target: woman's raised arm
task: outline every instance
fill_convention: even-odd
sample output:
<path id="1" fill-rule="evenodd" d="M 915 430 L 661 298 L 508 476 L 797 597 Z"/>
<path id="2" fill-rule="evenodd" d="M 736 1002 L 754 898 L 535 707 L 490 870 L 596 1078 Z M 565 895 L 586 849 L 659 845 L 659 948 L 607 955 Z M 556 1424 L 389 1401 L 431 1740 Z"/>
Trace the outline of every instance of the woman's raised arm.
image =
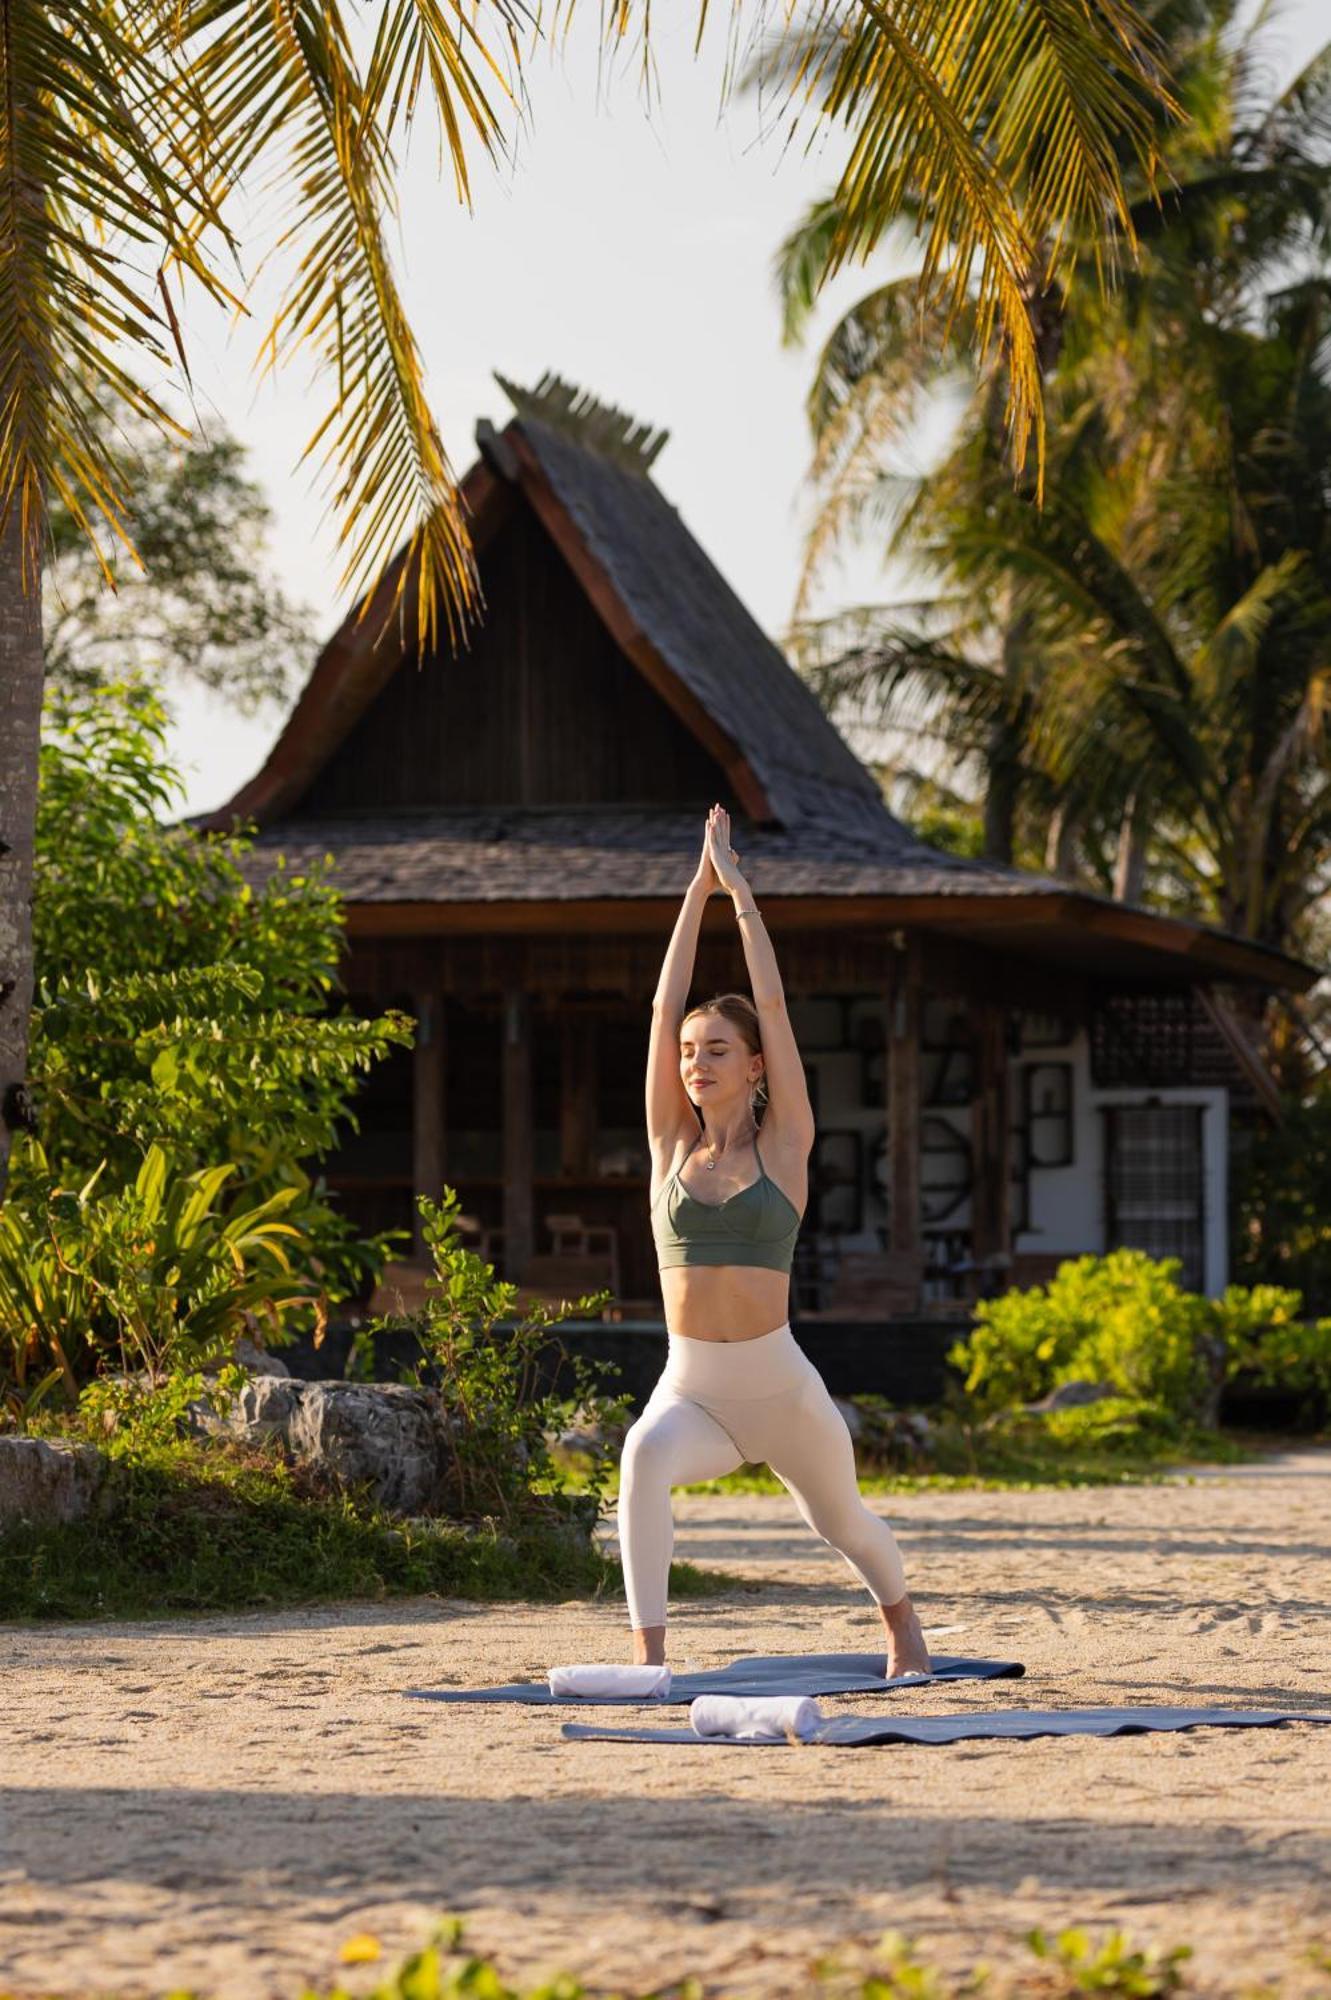
<path id="1" fill-rule="evenodd" d="M 768 1109 L 762 1130 L 767 1137 L 780 1137 L 807 1153 L 814 1143 L 815 1127 L 806 1076 L 789 1016 L 774 949 L 730 841 L 729 816 L 722 810 L 709 821 L 709 849 L 717 882 L 733 899 L 754 1003 L 758 1013 L 768 1094 Z"/>
<path id="2" fill-rule="evenodd" d="M 718 885 L 708 852 L 707 833 L 705 829 L 698 868 L 687 888 L 664 959 L 653 1001 L 646 1081 L 646 1112 L 648 1135 L 653 1144 L 673 1142 L 685 1120 L 695 1115 L 679 1073 L 678 1031 L 692 982 L 703 908 Z"/>

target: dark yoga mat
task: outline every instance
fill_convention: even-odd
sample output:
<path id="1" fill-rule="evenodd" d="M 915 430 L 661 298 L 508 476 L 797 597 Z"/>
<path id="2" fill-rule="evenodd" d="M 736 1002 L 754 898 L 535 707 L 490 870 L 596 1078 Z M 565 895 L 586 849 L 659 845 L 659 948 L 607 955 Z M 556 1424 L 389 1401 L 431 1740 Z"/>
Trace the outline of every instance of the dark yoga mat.
<path id="1" fill-rule="evenodd" d="M 690 1703 L 697 1696 L 714 1693 L 748 1696 L 881 1693 L 886 1689 L 927 1685 L 933 1680 L 1018 1678 L 1025 1672 L 1021 1663 L 936 1656 L 931 1676 L 907 1675 L 885 1682 L 881 1671 L 886 1657 L 882 1653 L 757 1656 L 738 1659 L 722 1669 L 673 1676 L 668 1697 L 567 1697 L 556 1703 L 545 1682 L 520 1682 L 483 1689 L 413 1689 L 404 1691 L 409 1697 L 447 1702 L 515 1702 L 539 1705 L 663 1707 Z"/>
<path id="2" fill-rule="evenodd" d="M 1301 1721 L 1331 1723 L 1331 1713 L 1147 1706 L 1135 1708 L 1047 1710 L 1012 1710 L 933 1716 L 838 1717 L 829 1720 L 814 1738 L 793 1748 L 894 1743 L 941 1745 L 977 1739 L 1025 1740 L 1045 1736 L 1084 1735 L 1104 1737 L 1212 1726 L 1261 1727 Z M 657 1729 L 564 1723 L 561 1732 L 565 1738 L 736 1747 L 792 1747 L 788 1738 L 752 1739 L 699 1737 L 691 1728 Z"/>

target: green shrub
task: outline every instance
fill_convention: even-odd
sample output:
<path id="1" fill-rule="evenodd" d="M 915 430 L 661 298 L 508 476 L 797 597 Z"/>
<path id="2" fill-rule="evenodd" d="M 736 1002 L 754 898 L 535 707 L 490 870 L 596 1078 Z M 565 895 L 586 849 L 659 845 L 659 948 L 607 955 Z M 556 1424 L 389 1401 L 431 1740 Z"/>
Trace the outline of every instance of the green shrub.
<path id="1" fill-rule="evenodd" d="M 1331 1319 L 1308 1320 L 1300 1318 L 1300 1293 L 1270 1285 L 1258 1285 L 1249 1289 L 1229 1286 L 1218 1308 L 1227 1343 L 1226 1378 L 1246 1377 L 1258 1386 L 1286 1390 L 1319 1402 L 1324 1413 L 1331 1400 Z"/>
<path id="2" fill-rule="evenodd" d="M 229 1164 L 185 1174 L 175 1172 L 162 1148 L 150 1145 L 132 1186 L 101 1190 L 102 1168 L 78 1189 L 56 1185 L 39 1145 L 26 1141 L 23 1184 L 0 1209 L 0 1390 L 17 1410 L 27 1406 L 32 1383 L 61 1380 L 72 1398 L 88 1373 L 108 1359 L 126 1374 L 144 1370 L 154 1382 L 176 1368 L 195 1366 L 224 1354 L 253 1315 L 264 1319 L 269 1336 L 281 1339 L 283 1316 L 312 1302 L 310 1281 L 293 1270 L 292 1249 L 300 1244 L 300 1232 L 285 1218 L 297 1197 L 286 1189 L 223 1214 L 217 1204 L 234 1170 Z"/>
<path id="3" fill-rule="evenodd" d="M 1061 1973 L 1071 1994 L 1104 1994 L 1124 1996 L 1124 2000 L 1168 2000 L 1184 1983 L 1183 1967 L 1193 1955 L 1191 1947 L 1183 1946 L 1166 1951 L 1134 1948 L 1122 1932 L 1112 1932 L 1097 1943 L 1081 1928 L 1068 1928 L 1051 1939 L 1038 1928 L 1028 1933 L 1026 1940 L 1033 1953 Z"/>
<path id="4" fill-rule="evenodd" d="M 1182 1422 L 1215 1423 L 1221 1386 L 1239 1376 L 1313 1395 L 1331 1395 L 1331 1321 L 1300 1322 L 1300 1294 L 1273 1286 L 1230 1287 L 1218 1301 L 1186 1292 L 1178 1285 L 1178 1260 L 1154 1261 L 1138 1250 L 1118 1250 L 1103 1258 L 1089 1256 L 1063 1264 L 1049 1285 L 1014 1291 L 976 1305 L 974 1332 L 949 1357 L 965 1374 L 965 1393 L 982 1416 L 1039 1400 L 1063 1382 L 1083 1380 L 1109 1385 L 1124 1399 Z"/>
<path id="5" fill-rule="evenodd" d="M 1185 1433 L 1179 1419 L 1163 1404 L 1130 1397 L 1112 1396 L 1093 1404 L 1047 1412 L 1042 1419 L 1042 1429 L 1049 1442 L 1068 1451 L 1080 1451 L 1139 1454 L 1153 1446 L 1167 1452 L 1179 1447 Z"/>
<path id="6" fill-rule="evenodd" d="M 162 1145 L 182 1174 L 230 1163 L 229 1203 L 249 1207 L 281 1192 L 287 1196 L 286 1220 L 301 1231 L 292 1260 L 328 1299 L 351 1297 L 376 1277 L 389 1253 L 387 1236 L 361 1241 L 317 1178 L 317 1163 L 354 1119 L 354 1098 L 361 1078 L 392 1046 L 411 1042 L 411 1023 L 399 1013 L 372 1020 L 330 1010 L 342 947 L 343 909 L 321 866 L 292 874 L 280 860 L 260 888 L 245 880 L 248 836 L 202 836 L 167 819 L 183 788 L 166 754 L 166 715 L 144 688 L 121 686 L 49 701 L 43 738 L 35 849 L 33 924 L 36 980 L 29 1067 L 45 1159 L 62 1186 L 82 1186 L 104 1161 L 102 1189 L 129 1187 L 150 1145 Z M 11 1189 L 22 1195 L 30 1162 L 19 1148 L 11 1167 Z"/>
<path id="7" fill-rule="evenodd" d="M 115 1512 L 62 1524 L 12 1526 L 0 1540 L 0 1617 L 140 1616 L 341 1598 L 431 1593 L 490 1599 L 554 1599 L 614 1589 L 619 1570 L 565 1524 L 533 1522 L 512 1532 L 492 1523 L 402 1520 L 359 1506 L 351 1497 L 312 1493 L 299 1474 L 274 1454 L 180 1440 L 151 1449 L 139 1434 L 132 1453 L 114 1465 Z"/>
<path id="8" fill-rule="evenodd" d="M 600 1392 L 608 1368 L 562 1352 L 552 1336 L 563 1319 L 597 1313 L 611 1295 L 604 1292 L 561 1303 L 557 1312 L 539 1305 L 516 1317 L 517 1286 L 496 1278 L 493 1267 L 460 1243 L 457 1224 L 460 1201 L 455 1189 L 445 1187 L 440 1202 L 418 1197 L 424 1241 L 433 1265 L 423 1307 L 405 1317 L 378 1319 L 356 1336 L 360 1354 L 371 1352 L 376 1334 L 409 1329 L 419 1345 L 420 1358 L 402 1373 L 404 1382 L 438 1388 L 451 1429 L 458 1488 L 452 1510 L 463 1516 L 488 1516 L 507 1522 L 536 1513 L 574 1512 L 590 1523 L 598 1517 L 617 1458 L 610 1446 L 592 1446 L 581 1458 L 577 1495 L 565 1491 L 565 1475 L 549 1444 L 575 1406 L 590 1424 L 612 1432 L 625 1419 L 626 1402 Z M 564 1398 L 541 1389 L 558 1351 L 573 1377 L 573 1395 Z"/>
<path id="9" fill-rule="evenodd" d="M 981 1961 L 962 1974 L 943 1973 L 920 1956 L 914 1943 L 898 1932 L 887 1932 L 873 1949 L 852 1948 L 849 1960 L 824 1954 L 812 1961 L 804 1978 L 787 1988 L 835 2000 L 962 2000 L 988 1992 L 1003 1996 L 1040 1993 L 1048 2000 L 1073 2000 L 1081 1994 L 1119 1995 L 1121 2000 L 1167 2000 L 1185 1986 L 1185 1968 L 1193 1955 L 1191 1947 L 1138 1947 L 1119 1930 L 1094 1938 L 1082 1929 L 1069 1928 L 1050 1938 L 1038 1928 L 1027 1933 L 1024 1941 L 1040 1969 L 1022 1967 L 1016 1984 Z M 431 1941 L 369 1987 L 358 1983 L 354 1991 L 363 2000 L 591 2000 L 588 1988 L 574 1975 L 562 1972 L 537 1986 L 508 1984 L 493 1961 L 467 1949 L 463 1920 L 451 1917 L 439 1924 Z M 345 1939 L 337 1955 L 344 1966 L 377 1967 L 382 1957 L 381 1941 L 364 1930 Z M 354 2000 L 353 1990 L 339 1982 L 330 1987 L 306 1988 L 292 2000 Z M 666 1989 L 674 2000 L 703 2000 L 703 1983 L 689 1974 Z M 662 2000 L 663 1988 L 639 1990 L 621 2000 Z M 177 1992 L 167 2000 L 194 2000 L 194 1996 Z"/>

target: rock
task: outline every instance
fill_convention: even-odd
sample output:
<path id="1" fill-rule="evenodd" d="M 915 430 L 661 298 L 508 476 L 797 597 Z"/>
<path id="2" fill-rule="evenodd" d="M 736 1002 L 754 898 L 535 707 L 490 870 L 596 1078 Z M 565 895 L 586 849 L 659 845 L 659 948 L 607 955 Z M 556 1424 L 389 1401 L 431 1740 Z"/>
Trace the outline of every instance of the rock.
<path id="1" fill-rule="evenodd" d="M 385 1507 L 408 1513 L 428 1511 L 439 1502 L 450 1462 L 436 1399 L 427 1391 L 392 1384 L 306 1383 L 287 1427 L 287 1440 L 297 1459 L 320 1466 L 344 1487 L 367 1486 L 373 1498 Z"/>
<path id="2" fill-rule="evenodd" d="M 43 1525 L 82 1519 L 101 1503 L 109 1463 L 93 1447 L 63 1445 L 25 1436 L 0 1437 L 0 1528 L 24 1521 Z"/>
<path id="3" fill-rule="evenodd" d="M 572 1451 L 592 1451 L 600 1449 L 618 1449 L 623 1443 L 627 1428 L 627 1422 L 603 1423 L 592 1411 L 579 1407 L 573 1411 L 564 1430 L 546 1433 L 547 1443 Z"/>
<path id="4" fill-rule="evenodd" d="M 278 1436 L 286 1442 L 288 1428 L 299 1407 L 303 1385 L 286 1375 L 265 1374 L 252 1375 L 235 1397 L 223 1422 L 225 1428 L 251 1442 L 262 1442 Z"/>
<path id="5" fill-rule="evenodd" d="M 226 1420 L 226 1429 L 241 1441 L 258 1443 L 280 1438 L 296 1459 L 341 1487 L 364 1489 L 377 1504 L 404 1515 L 446 1512 L 454 1465 L 449 1429 L 435 1392 L 400 1385 L 341 1382 L 306 1382 L 288 1377 L 259 1376 L 251 1379 L 236 1397 Z"/>
<path id="6" fill-rule="evenodd" d="M 834 1402 L 845 1418 L 860 1461 L 866 1465 L 911 1469 L 921 1462 L 933 1439 L 933 1425 L 923 1413 L 898 1411 L 875 1395 L 858 1402 L 834 1397 Z"/>
<path id="7" fill-rule="evenodd" d="M 865 1423 L 863 1413 L 854 1403 L 845 1398 L 833 1396 L 832 1401 L 843 1417 L 853 1440 L 857 1441 L 864 1435 Z"/>
<path id="8" fill-rule="evenodd" d="M 1119 1396 L 1122 1392 L 1112 1385 L 1081 1380 L 1075 1380 L 1058 1385 L 1043 1398 L 1022 1407 L 1030 1414 L 1049 1414 L 1060 1410 L 1084 1407 Z"/>
<path id="9" fill-rule="evenodd" d="M 241 1335 L 234 1345 L 231 1360 L 254 1375 L 265 1377 L 290 1377 L 290 1371 L 286 1364 L 277 1356 L 266 1351 L 250 1338 Z"/>

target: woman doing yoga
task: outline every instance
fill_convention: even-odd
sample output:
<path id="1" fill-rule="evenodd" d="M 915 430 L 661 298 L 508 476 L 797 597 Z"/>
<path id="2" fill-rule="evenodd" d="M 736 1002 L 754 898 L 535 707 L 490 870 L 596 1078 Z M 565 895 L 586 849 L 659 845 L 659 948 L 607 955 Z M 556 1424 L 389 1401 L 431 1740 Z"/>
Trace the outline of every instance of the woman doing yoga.
<path id="1" fill-rule="evenodd" d="M 653 1159 L 652 1213 L 668 1332 L 667 1365 L 643 1413 L 627 1433 L 621 1466 L 618 1527 L 636 1662 L 664 1661 L 668 1570 L 673 1542 L 672 1486 L 722 1475 L 746 1462 L 766 1462 L 790 1492 L 809 1527 L 845 1557 L 880 1607 L 887 1637 L 886 1675 L 929 1670 L 929 1657 L 893 1533 L 859 1497 L 850 1433 L 818 1373 L 794 1340 L 789 1324 L 789 1272 L 803 1208 L 815 1121 L 772 947 L 730 844 L 729 815 L 717 805 L 708 816 L 702 853 L 667 950 L 653 1007 L 646 1080 L 647 1123 Z M 717 888 L 732 897 L 754 998 L 728 993 L 686 1012 L 703 906 Z M 766 1092 L 760 1151 L 755 1103 Z"/>

